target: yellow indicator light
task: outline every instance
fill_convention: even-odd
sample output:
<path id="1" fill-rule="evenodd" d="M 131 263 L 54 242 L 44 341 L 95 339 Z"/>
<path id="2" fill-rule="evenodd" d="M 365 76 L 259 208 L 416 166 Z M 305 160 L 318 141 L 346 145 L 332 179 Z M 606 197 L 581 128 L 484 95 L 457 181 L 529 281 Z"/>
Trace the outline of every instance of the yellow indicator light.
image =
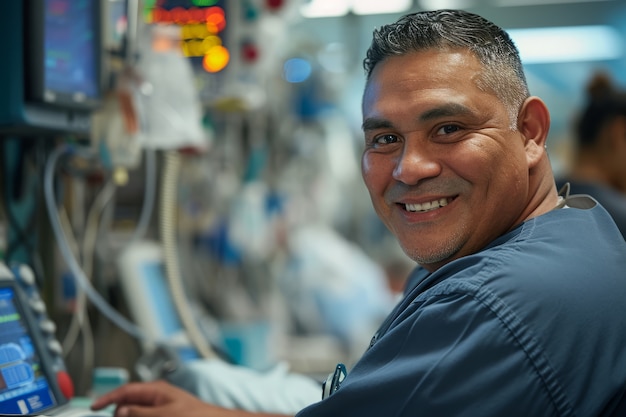
<path id="1" fill-rule="evenodd" d="M 206 24 L 188 24 L 190 25 L 185 25 L 181 27 L 181 35 L 182 39 L 203 39 L 207 37 L 211 34 L 207 29 Z"/>
<path id="2" fill-rule="evenodd" d="M 214 73 L 220 71 L 225 68 L 229 61 L 230 55 L 228 50 L 224 46 L 218 45 L 210 48 L 207 52 L 203 59 L 203 67 L 206 71 L 210 73 Z"/>

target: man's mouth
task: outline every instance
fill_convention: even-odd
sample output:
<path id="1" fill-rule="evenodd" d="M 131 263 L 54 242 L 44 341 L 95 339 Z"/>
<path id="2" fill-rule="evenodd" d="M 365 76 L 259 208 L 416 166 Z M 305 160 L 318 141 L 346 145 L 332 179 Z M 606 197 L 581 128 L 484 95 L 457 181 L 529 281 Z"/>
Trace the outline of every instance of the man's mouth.
<path id="1" fill-rule="evenodd" d="M 443 198 L 431 201 L 419 204 L 405 204 L 405 209 L 410 212 L 426 212 L 440 208 L 445 206 L 449 204 L 452 200 L 452 198 Z"/>

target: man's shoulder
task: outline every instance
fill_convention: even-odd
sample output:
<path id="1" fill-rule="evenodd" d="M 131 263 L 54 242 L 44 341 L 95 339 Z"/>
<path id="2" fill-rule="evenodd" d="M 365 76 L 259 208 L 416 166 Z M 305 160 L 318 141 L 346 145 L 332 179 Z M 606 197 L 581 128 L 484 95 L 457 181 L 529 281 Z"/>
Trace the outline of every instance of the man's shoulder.
<path id="1" fill-rule="evenodd" d="M 440 293 L 444 291 L 455 292 L 464 291 L 471 292 L 487 286 L 507 292 L 514 288 L 523 293 L 525 288 L 532 293 L 547 288 L 554 290 L 570 281 L 576 280 L 589 285 L 595 285 L 589 275 L 598 271 L 600 259 L 604 276 L 612 277 L 623 277 L 626 270 L 626 244 L 617 231 L 608 226 L 604 231 L 604 220 L 587 210 L 573 209 L 561 209 L 528 221 L 493 242 L 489 246 L 478 252 L 453 261 L 428 276 L 423 275 L 416 283 L 427 289 L 432 296 L 434 288 Z"/>

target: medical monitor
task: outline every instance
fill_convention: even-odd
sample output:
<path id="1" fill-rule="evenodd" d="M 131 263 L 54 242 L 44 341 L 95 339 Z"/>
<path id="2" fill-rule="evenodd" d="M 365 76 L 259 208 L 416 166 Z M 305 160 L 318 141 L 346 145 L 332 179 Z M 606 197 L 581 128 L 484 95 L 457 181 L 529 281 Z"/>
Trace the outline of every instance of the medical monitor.
<path id="1" fill-rule="evenodd" d="M 0 279 L 0 415 L 13 414 L 44 414 L 69 402 L 62 393 L 52 365 L 54 359 L 48 351 L 45 345 L 45 341 L 36 330 L 37 324 L 32 312 L 15 280 L 7 279 Z"/>
<path id="2" fill-rule="evenodd" d="M 138 241 L 126 248 L 118 260 L 118 264 L 122 285 L 131 315 L 135 321 L 152 340 L 159 341 L 166 341 L 176 353 L 179 359 L 185 362 L 200 358 L 200 355 L 189 339 L 180 318 L 168 283 L 161 246 L 157 242 L 147 241 Z M 156 346 L 147 341 L 143 346 L 148 352 Z"/>
<path id="3" fill-rule="evenodd" d="M 0 52 L 4 63 L 0 69 L 0 89 L 3 93 L 0 97 L 0 133 L 14 133 L 18 134 L 71 132 L 86 133 L 90 127 L 90 114 L 102 100 L 101 63 L 102 45 L 101 38 L 101 0 L 14 0 L 0 2 L 0 32 L 3 36 L 0 45 Z"/>

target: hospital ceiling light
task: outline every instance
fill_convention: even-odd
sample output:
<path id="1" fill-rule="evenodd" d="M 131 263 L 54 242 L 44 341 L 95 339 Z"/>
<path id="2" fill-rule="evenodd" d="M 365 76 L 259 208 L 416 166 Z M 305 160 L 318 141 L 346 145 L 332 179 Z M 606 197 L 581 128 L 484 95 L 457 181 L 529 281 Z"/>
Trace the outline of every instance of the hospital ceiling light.
<path id="1" fill-rule="evenodd" d="M 413 0 L 352 0 L 352 11 L 356 14 L 363 15 L 370 14 L 393 13 L 401 13 L 409 10 L 412 6 Z"/>
<path id="2" fill-rule="evenodd" d="M 579 26 L 515 29 L 507 30 L 520 51 L 520 55 L 524 64 L 609 60 L 617 59 L 623 56 L 624 50 L 623 40 L 617 30 L 609 26 L 597 25 L 590 26 Z"/>
<path id="3" fill-rule="evenodd" d="M 309 18 L 331 17 L 335 17 L 347 15 L 350 10 L 350 0 L 311 0 L 299 8 L 302 16 Z"/>
<path id="4" fill-rule="evenodd" d="M 499 7 L 506 7 L 529 6 L 559 4 L 582 3 L 596 2 L 607 1 L 613 1 L 611 0 L 496 0 L 495 5 Z"/>
<path id="5" fill-rule="evenodd" d="M 471 7 L 476 6 L 477 0 L 418 0 L 418 4 L 421 9 L 426 10 L 449 9 L 466 9 Z"/>
<path id="6" fill-rule="evenodd" d="M 371 14 L 398 13 L 404 12 L 410 9 L 413 4 L 413 0 L 314 0 L 310 0 L 300 7 L 300 11 L 303 16 L 308 18 L 331 17 L 343 16 L 351 12 L 361 15 Z"/>

